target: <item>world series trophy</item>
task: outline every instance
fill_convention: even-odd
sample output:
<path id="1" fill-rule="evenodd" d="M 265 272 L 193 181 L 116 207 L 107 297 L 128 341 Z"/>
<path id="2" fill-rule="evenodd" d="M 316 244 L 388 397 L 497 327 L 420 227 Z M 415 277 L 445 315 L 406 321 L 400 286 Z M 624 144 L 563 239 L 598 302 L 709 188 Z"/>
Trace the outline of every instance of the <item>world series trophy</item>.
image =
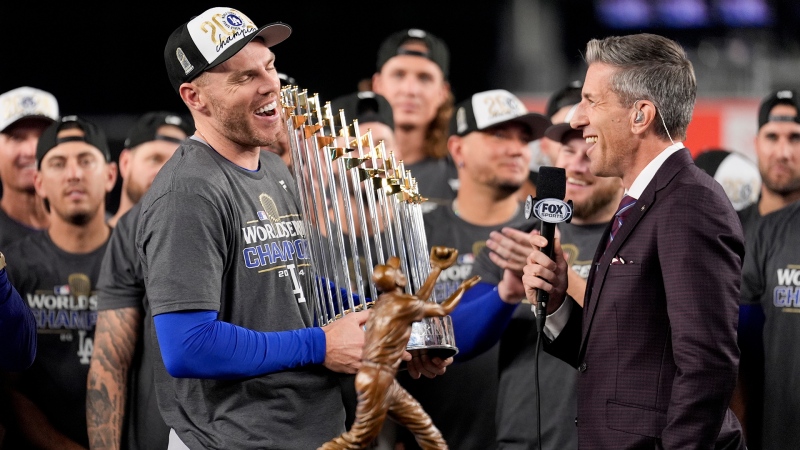
<path id="1" fill-rule="evenodd" d="M 421 203 L 426 200 L 418 193 L 417 182 L 391 152 L 387 154 L 383 141 L 374 144 L 370 130 L 362 133 L 357 120 L 347 121 L 343 111 L 333 112 L 330 102 L 322 103 L 317 94 L 309 96 L 307 91 L 294 86 L 286 86 L 280 91 L 292 155 L 292 163 L 312 259 L 311 267 L 316 320 L 322 327 L 350 312 L 370 307 L 379 294 L 371 280 L 373 268 L 379 264 L 386 264 L 390 256 L 398 256 L 402 271 L 410 278 L 405 290 L 407 294 L 415 294 L 431 271 L 427 242 L 422 216 Z M 426 353 L 432 357 L 448 358 L 457 354 L 451 318 L 447 316 L 426 319 L 414 324 L 407 350 L 413 354 Z M 434 296 L 431 301 L 440 302 L 444 300 Z"/>
<path id="2" fill-rule="evenodd" d="M 374 143 L 370 130 L 361 131 L 357 120 L 348 121 L 343 110 L 333 111 L 330 102 L 322 103 L 317 94 L 312 95 L 296 86 L 284 86 L 280 93 L 292 157 L 292 163 L 311 259 L 308 291 L 313 294 L 315 321 L 323 327 L 351 312 L 374 307 L 381 291 L 376 285 L 381 277 L 374 272 L 390 267 L 403 275 L 403 281 L 392 288 L 393 298 L 411 297 L 429 302 L 430 309 L 440 313 L 423 314 L 413 321 L 405 349 L 416 356 L 424 354 L 445 359 L 457 353 L 450 312 L 458 300 L 436 298 L 432 286 L 441 270 L 453 263 L 457 252 L 429 253 L 420 204 L 426 200 L 419 194 L 417 183 L 409 170 L 386 149 L 383 141 Z M 427 422 L 406 423 L 419 438 L 418 432 L 439 433 L 428 418 Z M 447 448 L 442 440 L 438 443 L 424 446 L 431 449 Z M 352 444 L 332 448 L 363 448 Z M 359 408 L 362 408 L 363 394 L 359 392 Z M 450 307 L 443 309 L 444 303 L 451 303 Z"/>

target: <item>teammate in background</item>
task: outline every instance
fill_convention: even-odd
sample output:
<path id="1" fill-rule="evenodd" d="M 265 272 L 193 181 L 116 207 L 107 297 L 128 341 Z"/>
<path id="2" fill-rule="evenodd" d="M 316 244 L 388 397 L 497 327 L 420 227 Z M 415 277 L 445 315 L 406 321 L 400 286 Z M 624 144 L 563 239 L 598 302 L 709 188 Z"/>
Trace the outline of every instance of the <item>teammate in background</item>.
<path id="1" fill-rule="evenodd" d="M 759 260 L 753 261 L 745 270 L 759 270 L 759 279 L 746 274 L 742 283 L 743 295 L 739 323 L 739 344 L 741 351 L 739 382 L 731 405 L 745 428 L 749 447 L 755 449 L 766 448 L 780 448 L 777 443 L 782 442 L 781 437 L 772 435 L 783 419 L 776 416 L 791 401 L 780 389 L 784 384 L 778 380 L 779 386 L 767 386 L 768 379 L 779 375 L 774 372 L 786 364 L 779 342 L 786 337 L 778 334 L 785 309 L 769 302 L 758 302 L 760 291 L 774 281 L 767 269 L 784 270 L 786 266 L 775 268 L 774 264 L 781 261 L 782 256 L 765 248 L 764 237 L 758 245 Z M 739 211 L 749 251 L 753 251 L 751 244 L 756 245 L 756 231 L 762 218 L 796 203 L 800 196 L 800 98 L 797 91 L 779 88 L 763 98 L 758 111 L 758 132 L 755 139 L 755 148 L 758 168 L 761 176 L 761 189 L 757 202 Z M 783 240 L 783 230 L 773 238 L 769 238 L 769 242 L 790 244 L 795 240 Z M 780 231 L 774 226 L 765 226 L 765 230 Z M 791 213 L 786 213 L 781 217 L 790 217 Z M 754 287 L 748 284 L 758 282 Z"/>
<path id="2" fill-rule="evenodd" d="M 546 107 L 546 114 L 550 119 L 553 124 L 561 124 L 567 122 L 567 117 L 572 117 L 576 106 L 581 100 L 581 90 L 584 82 L 578 80 L 573 80 L 559 90 L 553 93 L 548 100 Z M 555 165 L 559 154 L 562 143 L 559 142 L 545 136 L 540 142 L 540 146 L 550 165 Z"/>
<path id="3" fill-rule="evenodd" d="M 800 398 L 798 381 L 800 350 L 793 343 L 800 326 L 797 310 L 800 288 L 797 281 L 800 262 L 800 248 L 797 237 L 800 232 L 800 202 L 795 201 L 761 218 L 756 225 L 747 242 L 742 280 L 741 296 L 742 308 L 759 308 L 765 317 L 762 328 L 746 329 L 749 333 L 742 336 L 746 344 L 742 349 L 743 362 L 747 351 L 756 352 L 740 370 L 740 387 L 749 394 L 745 399 L 748 449 L 781 449 L 796 448 L 800 438 L 800 429 L 795 421 L 800 413 Z M 763 340 L 763 348 L 755 347 Z"/>
<path id="4" fill-rule="evenodd" d="M 36 172 L 36 146 L 40 135 L 46 127 L 59 117 L 58 105 L 54 96 L 47 92 L 29 87 L 20 87 L 0 94 L 0 196 L 0 249 L 6 249 L 9 244 L 48 226 L 48 216 L 41 198 L 35 193 L 34 180 Z M 8 401 L 0 401 L 0 447 L 2 447 L 7 411 Z M 6 397 L 5 388 L 0 387 L 0 396 Z"/>
<path id="5" fill-rule="evenodd" d="M 105 133 L 93 123 L 75 116 L 64 116 L 44 131 L 37 144 L 38 172 L 34 182 L 36 191 L 44 200 L 50 224 L 45 232 L 31 235 L 10 245 L 7 252 L 9 278 L 32 309 L 37 321 L 39 334 L 36 360 L 30 368 L 22 372 L 10 374 L 13 389 L 11 395 L 17 441 L 8 447 L 67 449 L 88 447 L 86 416 L 86 383 L 93 347 L 97 297 L 96 286 L 101 263 L 111 231 L 105 221 L 105 202 L 116 181 L 116 164 L 110 161 L 110 154 Z"/>
<path id="6" fill-rule="evenodd" d="M 760 104 L 758 116 L 758 133 L 755 139 L 755 149 L 758 166 L 762 181 L 758 202 L 738 212 L 746 234 L 753 231 L 759 218 L 784 207 L 800 199 L 800 120 L 798 114 L 800 107 L 800 98 L 795 90 L 781 89 L 768 94 Z"/>
<path id="7" fill-rule="evenodd" d="M 135 246 L 135 235 L 139 214 L 138 201 L 149 188 L 158 171 L 174 153 L 181 141 L 194 131 L 188 120 L 173 112 L 155 111 L 143 114 L 129 131 L 125 143 L 125 149 L 120 155 L 120 168 L 123 175 L 122 196 L 119 209 L 110 225 L 115 224 L 104 258 L 97 285 L 98 297 L 97 309 L 98 313 L 92 362 L 88 373 L 86 411 L 90 445 L 92 449 L 147 448 L 167 448 L 169 430 L 160 415 L 155 394 L 153 375 L 153 358 L 161 357 L 140 336 L 152 334 L 152 323 L 144 320 L 147 316 L 143 276 L 140 262 Z"/>
<path id="8" fill-rule="evenodd" d="M 559 450 L 577 449 L 577 432 L 571 424 L 577 412 L 576 370 L 563 361 L 545 352 L 536 353 L 537 333 L 535 316 L 528 301 L 524 299 L 522 307 L 517 308 L 500 341 L 499 371 L 500 375 L 496 420 L 499 449 L 537 448 Z M 545 133 L 545 138 L 560 145 L 554 166 L 566 169 L 565 199 L 573 201 L 573 214 L 570 223 L 559 223 L 557 227 L 569 270 L 569 293 L 581 304 L 593 256 L 623 194 L 623 185 L 618 177 L 607 178 L 594 176 L 589 169 L 590 161 L 586 153 L 592 145 L 584 139 L 580 130 L 572 129 L 568 123 L 572 116 L 568 115 L 560 123 L 550 126 Z M 516 252 L 529 248 L 527 232 L 511 228 L 505 228 L 498 232 L 492 232 L 486 247 L 491 251 L 482 253 L 475 265 L 476 269 L 492 263 L 505 267 Z M 531 376 L 537 369 L 538 364 L 541 399 L 537 399 L 535 389 L 530 383 Z M 531 424 L 536 422 L 540 412 L 542 444 L 539 448 L 537 428 Z M 484 280 L 496 283 L 500 280 Z"/>
<path id="9" fill-rule="evenodd" d="M 124 143 L 124 147 L 119 156 L 119 168 L 122 184 L 119 206 L 116 212 L 108 222 L 110 226 L 114 227 L 121 216 L 140 200 L 151 184 L 161 167 L 172 155 L 180 142 L 191 134 L 194 130 L 191 121 L 176 113 L 165 111 L 152 111 L 141 116 L 130 130 Z"/>
<path id="10" fill-rule="evenodd" d="M 578 80 L 574 80 L 559 90 L 553 93 L 548 99 L 546 107 L 546 114 L 554 125 L 564 123 L 567 116 L 571 116 L 570 112 L 574 112 L 574 106 L 581 101 L 581 93 L 582 81 Z M 550 166 L 555 165 L 560 150 L 561 144 L 545 136 L 531 145 L 538 145 L 540 155 L 539 160 L 539 165 Z M 518 193 L 519 200 L 525 202 L 529 195 L 536 197 L 536 179 L 538 175 L 538 166 L 535 171 L 533 165 L 528 180 L 523 186 Z"/>
<path id="11" fill-rule="evenodd" d="M 457 105 L 451 123 L 448 147 L 458 169 L 460 186 L 456 199 L 444 205 L 437 204 L 423 216 L 428 245 L 453 247 L 460 253 L 457 262 L 442 273 L 436 285 L 434 299 L 444 299 L 469 277 L 475 257 L 479 254 L 491 232 L 506 227 L 523 227 L 530 222 L 524 216 L 524 208 L 515 195 L 528 173 L 531 154 L 529 143 L 542 137 L 550 122 L 544 115 L 529 112 L 518 98 L 506 90 L 497 89 L 477 93 Z M 476 298 L 483 288 L 480 284 L 469 291 L 452 315 L 455 338 L 459 348 L 458 362 L 449 368 L 445 377 L 415 380 L 402 373 L 397 376 L 402 385 L 419 401 L 441 431 L 450 448 L 483 450 L 495 447 L 494 415 L 496 406 L 498 351 L 497 340 L 522 297 L 521 282 L 518 276 L 490 285 L 490 289 L 497 289 L 494 299 Z M 492 264 L 487 273 L 475 272 L 471 274 L 500 280 L 504 278 L 503 269 Z M 407 450 L 418 448 L 408 434 L 397 430 Z M 480 327 L 475 323 L 484 316 L 497 316 L 491 327 Z M 469 351 L 472 341 L 481 341 L 484 334 L 496 334 L 495 338 L 486 340 L 488 344 L 475 346 L 475 350 Z M 476 305 L 480 308 L 473 313 L 482 317 L 470 317 L 464 310 Z M 526 258 L 523 253 L 518 268 L 520 272 Z"/>
<path id="12" fill-rule="evenodd" d="M 454 101 L 448 80 L 450 55 L 446 44 L 438 37 L 426 31 L 418 29 L 407 29 L 393 33 L 384 40 L 378 51 L 377 70 L 372 79 L 372 90 L 386 98 L 392 106 L 397 144 L 396 156 L 419 182 L 419 193 L 432 202 L 446 205 L 454 198 L 458 188 L 458 174 L 447 149 L 448 129 Z"/>
<path id="13" fill-rule="evenodd" d="M 0 200 L 0 248 L 5 248 L 10 243 L 18 240 L 32 232 L 46 228 L 48 224 L 48 216 L 41 198 L 35 193 L 34 180 L 36 172 L 36 148 L 37 142 L 44 129 L 59 118 L 58 104 L 53 94 L 30 87 L 20 87 L 4 93 L 0 97 L 0 180 L 2 184 L 2 200 Z"/>

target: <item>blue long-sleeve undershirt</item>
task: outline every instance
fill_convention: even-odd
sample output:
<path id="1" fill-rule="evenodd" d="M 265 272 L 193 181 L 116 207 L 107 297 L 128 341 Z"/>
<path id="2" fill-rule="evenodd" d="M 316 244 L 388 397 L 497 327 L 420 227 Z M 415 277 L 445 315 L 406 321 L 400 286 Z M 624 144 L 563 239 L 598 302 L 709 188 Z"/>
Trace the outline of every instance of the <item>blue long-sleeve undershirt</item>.
<path id="1" fill-rule="evenodd" d="M 324 363 L 326 342 L 324 332 L 318 327 L 278 332 L 259 332 L 217 320 L 217 311 L 182 311 L 155 315 L 154 320 L 158 340 L 166 369 L 174 377 L 229 379 L 256 376 L 312 364 Z M 453 320 L 454 336 L 460 353 L 454 358 L 458 361 L 465 361 L 485 351 L 497 342 L 508 324 L 517 305 L 510 305 L 500 299 L 496 286 L 488 283 L 479 283 L 466 291 L 459 304 L 451 314 Z"/>
<path id="2" fill-rule="evenodd" d="M 510 321 L 513 313 L 518 305 L 514 305 L 503 302 L 500 296 L 496 285 L 484 282 L 480 282 L 465 292 L 460 302 L 451 314 L 456 345 L 460 352 L 453 358 L 457 361 L 461 362 L 471 359 L 492 347 L 499 340 Z"/>
<path id="3" fill-rule="evenodd" d="M 4 267 L 0 272 L 0 343 L 0 370 L 19 371 L 29 368 L 36 357 L 37 343 L 37 327 L 35 319 L 31 310 L 8 279 L 7 272 Z"/>
<path id="4" fill-rule="evenodd" d="M 232 379 L 256 376 L 276 372 L 311 364 L 322 364 L 325 358 L 326 342 L 324 331 L 318 327 L 276 332 L 260 332 L 217 320 L 217 311 L 182 311 L 155 315 L 154 322 L 163 360 L 169 375 L 178 378 Z"/>

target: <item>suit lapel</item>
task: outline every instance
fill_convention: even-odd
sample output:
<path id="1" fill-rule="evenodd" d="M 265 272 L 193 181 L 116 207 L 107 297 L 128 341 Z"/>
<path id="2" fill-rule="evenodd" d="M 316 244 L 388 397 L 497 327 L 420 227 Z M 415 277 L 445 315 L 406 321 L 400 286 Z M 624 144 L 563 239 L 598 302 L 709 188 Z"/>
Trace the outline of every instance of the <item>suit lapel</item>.
<path id="1" fill-rule="evenodd" d="M 587 291 L 585 296 L 582 329 L 582 340 L 580 354 L 582 359 L 585 350 L 587 339 L 595 314 L 606 276 L 612 260 L 617 254 L 618 250 L 632 234 L 640 221 L 656 202 L 656 193 L 666 187 L 679 171 L 693 162 L 691 155 L 687 149 L 682 149 L 669 156 L 656 173 L 654 177 L 637 200 L 632 211 L 628 214 L 608 248 L 604 250 L 611 227 L 611 222 L 607 226 L 594 257 L 591 271 L 587 280 Z"/>

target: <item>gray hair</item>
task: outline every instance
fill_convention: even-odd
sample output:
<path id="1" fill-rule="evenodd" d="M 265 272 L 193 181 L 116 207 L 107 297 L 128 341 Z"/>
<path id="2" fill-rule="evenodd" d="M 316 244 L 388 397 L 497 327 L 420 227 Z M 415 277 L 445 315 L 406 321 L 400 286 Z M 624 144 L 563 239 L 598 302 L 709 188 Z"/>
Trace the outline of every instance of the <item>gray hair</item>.
<path id="1" fill-rule="evenodd" d="M 623 106 L 632 106 L 636 100 L 644 99 L 654 102 L 667 130 L 657 125 L 655 129 L 658 136 L 667 139 L 672 135 L 685 140 L 687 126 L 691 120 L 696 98 L 696 80 L 693 67 L 684 50 L 678 43 L 664 37 L 652 34 L 636 34 L 632 35 L 608 37 L 604 39 L 592 39 L 587 43 L 585 60 L 588 64 L 603 63 L 619 68 L 611 79 L 611 90 L 619 96 Z"/>

